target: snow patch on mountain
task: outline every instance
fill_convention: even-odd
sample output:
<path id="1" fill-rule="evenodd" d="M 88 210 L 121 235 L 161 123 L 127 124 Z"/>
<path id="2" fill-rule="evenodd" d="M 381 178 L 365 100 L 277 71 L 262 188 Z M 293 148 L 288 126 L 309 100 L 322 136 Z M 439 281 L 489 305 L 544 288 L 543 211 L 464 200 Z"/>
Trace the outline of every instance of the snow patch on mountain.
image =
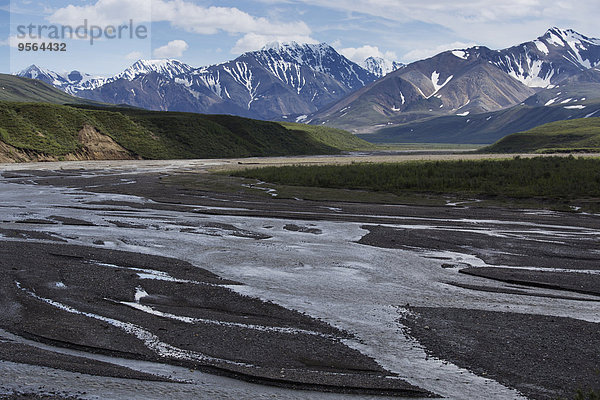
<path id="1" fill-rule="evenodd" d="M 564 47 L 564 44 L 560 37 L 556 35 L 553 31 L 549 31 L 548 34 L 548 42 L 553 45 L 556 46 Z"/>
<path id="2" fill-rule="evenodd" d="M 199 77 L 204 85 L 210 89 L 213 93 L 220 97 L 222 97 L 223 90 L 221 86 L 220 75 L 219 71 L 216 71 L 216 74 L 210 74 L 202 75 Z M 229 97 L 228 93 L 225 94 Z"/>
<path id="3" fill-rule="evenodd" d="M 249 100 L 247 106 L 248 110 L 250 110 L 252 104 L 256 99 L 257 90 L 260 85 L 260 81 L 254 83 L 253 73 L 251 68 L 249 68 L 248 64 L 244 62 L 235 62 L 235 68 L 230 68 L 223 65 L 223 69 L 232 76 L 235 81 L 243 86 L 247 89 L 249 96 Z"/>
<path id="4" fill-rule="evenodd" d="M 543 54 L 548 55 L 549 53 L 548 47 L 543 42 L 539 40 L 535 40 L 534 43 L 540 52 L 545 53 Z"/>
<path id="5" fill-rule="evenodd" d="M 296 90 L 297 94 L 300 94 L 306 83 L 306 80 L 302 73 L 301 67 L 297 64 L 288 61 L 280 60 L 270 59 L 266 61 L 266 67 L 270 72 L 287 85 L 290 86 Z"/>
<path id="6" fill-rule="evenodd" d="M 509 65 L 509 69 L 507 73 L 514 78 L 520 81 L 527 86 L 532 87 L 539 87 L 543 88 L 549 86 L 556 70 L 552 69 L 548 69 L 544 74 L 543 70 L 545 66 L 543 60 L 534 60 L 530 58 L 523 60 L 519 60 L 513 59 L 514 63 Z M 517 68 L 512 67 L 516 64 Z"/>
<path id="7" fill-rule="evenodd" d="M 451 52 L 453 53 L 452 54 L 457 57 L 462 59 L 467 60 L 469 55 L 466 51 L 462 50 L 455 50 Z"/>
<path id="8" fill-rule="evenodd" d="M 595 45 L 600 45 L 600 39 L 589 38 L 571 29 L 566 29 L 566 30 L 554 27 L 547 32 L 558 37 L 562 41 L 566 43 L 570 42 L 583 43 L 587 43 Z"/>
<path id="9" fill-rule="evenodd" d="M 436 71 L 434 71 L 431 76 L 431 81 L 434 87 L 434 92 L 432 95 L 436 93 L 442 88 L 450 82 L 450 81 L 453 77 L 453 75 L 451 75 L 442 83 L 439 82 L 440 74 Z"/>

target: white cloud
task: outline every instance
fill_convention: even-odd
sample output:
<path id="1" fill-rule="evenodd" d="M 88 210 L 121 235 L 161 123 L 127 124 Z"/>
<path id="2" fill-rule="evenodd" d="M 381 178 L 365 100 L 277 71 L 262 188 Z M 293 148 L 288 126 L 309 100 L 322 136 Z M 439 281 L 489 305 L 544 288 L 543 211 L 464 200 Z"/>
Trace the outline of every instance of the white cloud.
<path id="1" fill-rule="evenodd" d="M 71 4 L 65 7 L 54 10 L 47 18 L 51 23 L 74 26 L 81 25 L 86 19 L 89 25 L 107 26 L 108 25 L 118 25 L 128 23 L 131 18 L 136 24 L 151 21 L 152 16 L 151 12 L 153 4 L 153 0 L 99 0 L 94 4 L 78 6 Z"/>
<path id="2" fill-rule="evenodd" d="M 444 44 L 430 48 L 425 48 L 415 49 L 405 54 L 402 58 L 402 62 L 411 62 L 416 60 L 420 60 L 428 58 L 448 50 L 463 49 L 475 46 L 477 45 L 473 43 L 454 42 L 452 43 Z"/>
<path id="3" fill-rule="evenodd" d="M 352 11 L 382 17 L 390 20 L 403 21 L 416 20 L 433 23 L 456 21 L 455 24 L 459 24 L 465 21 L 476 22 L 494 22 L 523 17 L 532 18 L 542 16 L 549 12 L 556 13 L 557 9 L 568 10 L 574 10 L 573 3 L 579 3 L 591 6 L 595 2 L 588 0 L 556 1 L 551 2 L 540 0 L 505 0 L 500 2 L 496 0 L 459 0 L 450 2 L 446 0 L 429 0 L 425 2 L 421 0 L 364 0 L 360 1 L 352 0 L 297 0 L 304 3 L 346 11 Z"/>
<path id="4" fill-rule="evenodd" d="M 274 21 L 264 17 L 254 16 L 235 7 L 204 7 L 186 0 L 97 0 L 95 4 L 80 6 L 71 5 L 57 10 L 47 18 L 50 22 L 59 24 L 78 25 L 87 19 L 89 23 L 100 26 L 127 24 L 131 18 L 137 24 L 153 21 L 158 22 L 165 21 L 176 27 L 192 33 L 207 35 L 223 32 L 235 35 L 245 35 L 236 42 L 233 52 L 239 52 L 257 49 L 268 42 L 276 40 L 283 41 L 289 41 L 316 42 L 310 36 L 311 30 L 305 22 L 301 21 L 284 22 Z M 152 15 L 148 12 L 141 15 L 139 10 L 152 10 Z"/>
<path id="5" fill-rule="evenodd" d="M 185 41 L 181 40 L 172 40 L 166 45 L 155 49 L 153 53 L 154 57 L 161 58 L 170 58 L 181 57 L 185 51 L 190 47 Z"/>
<path id="6" fill-rule="evenodd" d="M 377 46 L 365 45 L 358 48 L 347 48 L 339 49 L 338 51 L 347 58 L 357 63 L 362 64 L 367 58 L 372 57 L 379 57 L 393 61 L 397 61 L 397 56 L 394 52 L 390 51 L 382 52 Z"/>
<path id="7" fill-rule="evenodd" d="M 125 56 L 125 59 L 130 60 L 136 61 L 142 58 L 143 58 L 143 53 L 138 51 L 134 51 L 129 53 Z"/>
<path id="8" fill-rule="evenodd" d="M 168 21 L 173 25 L 190 32 L 202 34 L 214 34 L 221 31 L 234 34 L 252 33 L 275 36 L 286 36 L 293 32 L 297 35 L 308 35 L 311 31 L 307 24 L 301 21 L 291 22 L 275 22 L 263 17 L 257 17 L 233 7 L 204 7 L 182 0 L 167 1 L 155 0 L 153 4 L 153 21 Z"/>
<path id="9" fill-rule="evenodd" d="M 532 39 L 544 33 L 546 29 L 555 26 L 570 28 L 591 36 L 598 36 L 597 22 L 591 16 L 600 14 L 600 3 L 596 0 L 560 0 L 554 1 L 532 0 L 459 0 L 455 1 L 441 0 L 360 0 L 295 0 L 300 3 L 333 9 L 346 13 L 354 12 L 366 15 L 378 17 L 395 23 L 422 23 L 436 27 L 437 34 L 445 28 L 455 39 L 475 42 L 495 48 L 501 48 Z M 410 29 L 415 29 L 412 24 Z M 428 36 L 425 31 L 424 37 Z"/>
<path id="10" fill-rule="evenodd" d="M 128 23 L 130 18 L 137 24 L 156 22 L 168 22 L 174 27 L 190 33 L 209 35 L 220 33 L 230 34 L 236 42 L 231 52 L 236 53 L 255 50 L 272 41 L 293 41 L 315 43 L 311 26 L 302 20 L 302 14 L 274 12 L 275 7 L 284 3 L 298 6 L 299 10 L 314 6 L 313 13 L 325 8 L 338 11 L 359 25 L 358 29 L 364 29 L 367 36 L 359 38 L 358 45 L 355 38 L 342 38 L 344 42 L 356 46 L 362 46 L 361 42 L 374 43 L 387 49 L 394 49 L 397 54 L 389 54 L 373 45 L 347 48 L 340 51 L 353 60 L 358 61 L 365 56 L 376 56 L 398 60 L 397 53 L 405 62 L 433 55 L 450 47 L 464 47 L 472 43 L 495 48 L 502 48 L 533 39 L 552 26 L 574 29 L 589 36 L 599 36 L 596 19 L 589 17 L 600 14 L 600 2 L 596 0 L 558 0 L 554 1 L 532 0 L 427 0 L 255 0 L 269 5 L 264 16 L 250 10 L 248 3 L 240 2 L 238 7 L 210 6 L 221 2 L 201 0 L 93 0 L 86 2 L 71 0 L 72 5 L 52 10 L 48 17 L 49 22 L 79 26 L 85 18 L 92 24 L 102 26 Z M 340 31 L 318 21 L 309 21 L 318 32 Z M 435 46 L 442 41 L 450 42 L 457 41 L 457 45 Z M 370 25 L 361 25 L 361 17 L 366 15 Z M 381 21 L 381 30 L 376 26 Z"/>

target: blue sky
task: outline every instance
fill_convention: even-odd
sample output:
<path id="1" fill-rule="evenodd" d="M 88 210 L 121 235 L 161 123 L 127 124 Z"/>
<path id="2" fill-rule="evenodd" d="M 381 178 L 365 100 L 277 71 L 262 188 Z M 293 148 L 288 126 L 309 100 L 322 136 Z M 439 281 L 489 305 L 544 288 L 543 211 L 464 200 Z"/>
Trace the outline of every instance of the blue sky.
<path id="1" fill-rule="evenodd" d="M 596 0 L 547 1 L 535 0 L 456 0 L 451 2 L 446 0 L 248 0 L 242 1 L 172 0 L 0 0 L 0 72 L 15 72 L 33 63 L 60 72 L 76 69 L 97 75 L 111 75 L 119 72 L 140 58 L 175 58 L 195 66 L 204 66 L 229 60 L 246 51 L 257 50 L 269 41 L 327 42 L 357 63 L 370 55 L 406 62 L 428 57 L 448 49 L 480 45 L 496 48 L 503 48 L 533 39 L 551 27 L 572 28 L 587 36 L 600 37 L 600 30 L 595 20 L 600 13 L 600 3 Z M 143 26 L 148 32 L 146 37 L 113 39 L 103 37 L 91 45 L 87 39 L 51 39 L 66 44 L 66 52 L 22 52 L 16 47 L 19 42 L 49 42 L 50 38 L 34 39 L 17 37 L 19 26 L 81 26 L 85 20 L 101 29 L 111 26 L 118 27 L 132 20 L 135 27 Z"/>

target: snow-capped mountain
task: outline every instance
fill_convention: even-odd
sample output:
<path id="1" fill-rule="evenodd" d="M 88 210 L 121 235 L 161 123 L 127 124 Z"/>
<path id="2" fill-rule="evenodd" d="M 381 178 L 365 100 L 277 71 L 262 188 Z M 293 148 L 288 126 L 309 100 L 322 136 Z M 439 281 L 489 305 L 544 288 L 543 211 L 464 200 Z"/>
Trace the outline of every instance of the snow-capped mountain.
<path id="1" fill-rule="evenodd" d="M 19 76 L 39 80 L 63 90 L 69 93 L 73 94 L 71 88 L 80 85 L 86 84 L 87 82 L 104 79 L 103 78 L 82 73 L 78 71 L 73 71 L 66 73 L 59 73 L 34 65 L 32 65 L 16 74 Z"/>
<path id="2" fill-rule="evenodd" d="M 140 76 L 149 74 L 149 73 L 154 72 L 164 77 L 171 79 L 175 78 L 177 76 L 191 72 L 194 68 L 177 60 L 171 59 L 161 59 L 157 60 L 139 60 L 121 73 L 112 78 L 114 81 L 122 78 L 131 81 Z"/>
<path id="3" fill-rule="evenodd" d="M 39 80 L 54 86 L 59 86 L 68 81 L 64 77 L 57 73 L 44 68 L 39 67 L 35 65 L 32 65 L 17 73 L 18 76 Z"/>
<path id="4" fill-rule="evenodd" d="M 264 119 L 280 119 L 291 116 L 313 113 L 323 106 L 336 101 L 353 91 L 375 81 L 377 77 L 339 54 L 328 44 L 301 44 L 292 43 L 272 43 L 257 51 L 246 53 L 232 61 L 207 67 L 195 68 L 175 60 L 140 60 L 121 73 L 109 78 L 90 79 L 83 82 L 73 81 L 64 82 L 58 80 L 47 70 L 48 82 L 72 94 L 88 99 L 110 103 L 125 104 L 158 110 L 184 111 L 214 113 L 228 113 Z"/>
<path id="5" fill-rule="evenodd" d="M 553 28 L 535 40 L 502 50 L 492 50 L 486 47 L 478 46 L 467 49 L 447 51 L 430 58 L 412 63 L 387 75 L 372 85 L 368 86 L 309 118 L 312 123 L 323 123 L 360 132 L 369 132 L 387 126 L 448 114 L 463 116 L 494 111 L 520 104 L 539 91 L 545 88 L 550 89 L 591 68 L 600 64 L 600 40 L 586 37 L 574 31 Z"/>
<path id="6" fill-rule="evenodd" d="M 535 90 L 525 85 L 486 60 L 477 56 L 459 57 L 451 52 L 444 52 L 429 59 L 415 62 L 389 74 L 379 80 L 312 116 L 309 122 L 336 126 L 359 133 L 368 133 L 386 126 L 442 115 L 453 114 L 465 116 L 472 114 L 493 111 L 508 107 L 523 101 L 535 93 Z"/>
<path id="7" fill-rule="evenodd" d="M 191 72 L 194 68 L 186 64 L 176 60 L 140 60 L 122 72 L 112 77 L 100 77 L 87 74 L 83 74 L 78 71 L 73 71 L 69 73 L 61 74 L 38 67 L 33 65 L 24 70 L 17 73 L 18 76 L 41 80 L 47 83 L 57 87 L 70 94 L 76 95 L 80 92 L 93 90 L 121 79 L 131 81 L 137 78 L 154 72 L 164 77 L 171 79 L 181 74 Z"/>
<path id="8" fill-rule="evenodd" d="M 600 63 L 600 39 L 589 38 L 570 29 L 565 30 L 554 27 L 550 29 L 542 36 L 533 41 L 528 42 L 503 50 L 493 51 L 483 47 L 454 51 L 455 56 L 464 58 L 475 57 L 484 58 L 527 86 L 535 88 L 543 88 L 557 83 L 584 70 L 594 67 Z"/>
<path id="9" fill-rule="evenodd" d="M 372 74 L 340 54 L 332 47 L 325 43 L 315 45 L 292 42 L 288 43 L 275 42 L 267 45 L 259 51 L 245 54 L 246 56 L 253 57 L 263 66 L 283 81 L 292 82 L 297 76 L 298 70 L 293 66 L 305 66 L 314 71 L 322 73 L 331 77 L 350 89 L 357 89 L 375 80 Z M 306 80 L 302 76 L 295 89 L 302 90 L 302 82 Z"/>
<path id="10" fill-rule="evenodd" d="M 569 84 L 583 90 L 584 84 L 571 78 L 600 64 L 600 40 L 587 37 L 571 30 L 552 28 L 535 40 L 502 50 L 493 50 L 480 46 L 443 52 L 433 57 L 406 65 L 372 57 L 366 60 L 363 68 L 344 57 L 327 44 L 272 43 L 257 51 L 245 53 L 234 60 L 211 66 L 196 68 L 175 60 L 140 60 L 114 77 L 100 78 L 78 73 L 60 74 L 32 65 L 18 75 L 42 80 L 67 92 L 87 99 L 116 104 L 125 104 L 152 109 L 209 113 L 227 113 L 262 119 L 296 119 L 307 122 L 328 124 L 356 131 L 372 131 L 387 126 L 443 115 L 465 116 L 504 109 L 523 102 L 543 104 L 553 99 L 565 101 L 561 96 L 571 91 L 550 90 Z M 586 96 L 593 97 L 596 89 L 589 89 Z M 540 92 L 534 101 L 530 97 Z"/>
<path id="11" fill-rule="evenodd" d="M 394 61 L 390 60 L 380 57 L 369 57 L 363 62 L 362 66 L 368 71 L 380 78 L 405 66 L 405 65 L 399 62 Z"/>

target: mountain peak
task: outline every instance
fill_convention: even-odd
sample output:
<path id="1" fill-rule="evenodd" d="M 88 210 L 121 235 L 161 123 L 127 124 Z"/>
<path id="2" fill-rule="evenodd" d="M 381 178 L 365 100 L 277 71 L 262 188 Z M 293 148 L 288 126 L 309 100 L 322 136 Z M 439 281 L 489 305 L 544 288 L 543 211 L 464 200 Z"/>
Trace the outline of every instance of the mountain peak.
<path id="1" fill-rule="evenodd" d="M 297 42 L 293 41 L 286 42 L 280 41 L 274 41 L 268 43 L 263 46 L 260 50 L 264 51 L 268 50 L 272 50 L 279 51 L 285 48 L 293 48 L 300 47 L 300 46 Z"/>
<path id="2" fill-rule="evenodd" d="M 572 29 L 564 29 L 556 27 L 552 27 L 542 36 L 538 39 L 546 41 L 557 46 L 562 46 L 575 43 L 588 43 L 596 45 L 600 45 L 600 40 L 586 37 L 586 36 L 579 33 Z"/>
<path id="3" fill-rule="evenodd" d="M 152 59 L 148 60 L 140 59 L 115 78 L 124 78 L 128 80 L 132 80 L 138 76 L 154 72 L 172 78 L 183 73 L 190 72 L 194 68 L 180 61 L 173 59 Z"/>
<path id="4" fill-rule="evenodd" d="M 37 79 L 49 84 L 56 86 L 59 86 L 67 80 L 59 74 L 55 72 L 49 70 L 38 66 L 33 64 L 28 67 L 20 71 L 16 75 L 18 76 L 33 79 Z"/>
<path id="5" fill-rule="evenodd" d="M 365 69 L 378 77 L 383 77 L 389 73 L 401 68 L 405 65 L 404 64 L 381 57 L 375 57 L 371 56 L 366 59 L 362 64 Z"/>
<path id="6" fill-rule="evenodd" d="M 294 41 L 284 42 L 278 41 L 273 42 L 269 42 L 258 51 L 273 51 L 277 53 L 290 52 L 308 51 L 317 52 L 321 52 L 334 49 L 327 43 L 299 43 Z"/>
<path id="7" fill-rule="evenodd" d="M 139 70 L 154 71 L 161 70 L 175 66 L 182 66 L 187 65 L 175 59 L 140 59 L 133 64 L 130 68 Z"/>
<path id="8" fill-rule="evenodd" d="M 17 73 L 18 76 L 23 76 L 28 73 L 34 72 L 45 73 L 49 72 L 49 70 L 47 70 L 41 67 L 39 67 L 35 64 L 32 64 L 26 68 L 22 70 Z"/>
<path id="9" fill-rule="evenodd" d="M 355 90 L 375 80 L 376 76 L 343 56 L 327 43 L 320 43 L 316 44 L 291 42 L 273 42 L 264 46 L 261 50 L 249 52 L 242 55 L 234 61 L 256 63 L 263 67 L 269 72 L 283 82 L 294 87 L 299 94 L 307 81 L 315 79 L 314 73 L 308 72 L 304 77 L 302 71 L 312 70 L 326 75 L 327 79 L 321 81 L 318 85 L 335 85 L 329 80 L 330 78 L 348 89 Z M 341 91 L 340 87 L 336 88 L 324 88 L 324 92 L 331 90 L 330 95 L 337 98 Z M 307 87 L 307 91 L 312 90 Z"/>
<path id="10" fill-rule="evenodd" d="M 149 66 L 156 66 L 174 64 L 182 64 L 182 62 L 178 60 L 174 59 L 138 59 L 134 64 L 134 65 L 139 64 Z"/>
<path id="11" fill-rule="evenodd" d="M 552 27 L 546 31 L 546 34 L 553 34 L 561 37 L 565 37 L 576 36 L 585 37 L 574 30 L 572 29 L 565 29 L 557 27 Z"/>

